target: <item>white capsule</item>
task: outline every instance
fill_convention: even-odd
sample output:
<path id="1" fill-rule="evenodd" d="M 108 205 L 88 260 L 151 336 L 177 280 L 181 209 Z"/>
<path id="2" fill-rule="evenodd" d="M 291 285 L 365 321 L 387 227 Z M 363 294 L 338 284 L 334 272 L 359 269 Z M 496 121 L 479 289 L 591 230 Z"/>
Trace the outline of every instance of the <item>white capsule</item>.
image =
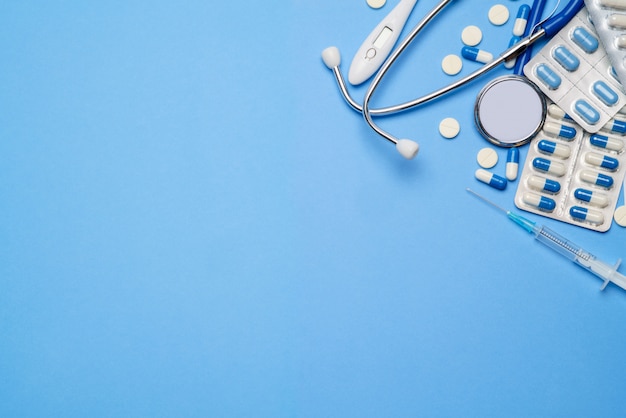
<path id="1" fill-rule="evenodd" d="M 513 34 L 520 37 L 524 35 L 527 24 L 528 18 L 531 10 L 530 6 L 525 4 L 520 6 L 518 10 L 516 18 L 513 29 Z"/>

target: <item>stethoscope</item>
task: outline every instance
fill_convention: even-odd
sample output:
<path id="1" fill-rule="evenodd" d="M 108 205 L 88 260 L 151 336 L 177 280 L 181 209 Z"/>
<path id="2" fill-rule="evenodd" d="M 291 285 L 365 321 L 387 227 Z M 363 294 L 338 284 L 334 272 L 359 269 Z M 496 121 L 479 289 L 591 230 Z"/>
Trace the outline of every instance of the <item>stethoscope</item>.
<path id="1" fill-rule="evenodd" d="M 373 116 L 389 115 L 408 110 L 442 96 L 466 84 L 505 62 L 517 58 L 529 47 L 545 36 L 551 37 L 560 31 L 578 12 L 584 5 L 584 0 L 572 0 L 557 14 L 543 22 L 528 28 L 526 36 L 495 59 L 474 72 L 438 90 L 411 101 L 391 106 L 375 109 L 370 108 L 371 98 L 388 70 L 427 24 L 452 0 L 443 0 L 427 13 L 383 63 L 367 90 L 362 105 L 358 103 L 351 97 L 339 67 L 341 62 L 340 51 L 335 47 L 329 47 L 322 52 L 322 58 L 326 66 L 333 71 L 340 91 L 347 103 L 356 111 L 362 113 L 367 124 L 381 136 L 396 146 L 397 151 L 408 160 L 414 158 L 420 149 L 418 143 L 410 139 L 400 139 L 387 132 L 374 123 Z M 528 141 L 541 127 L 546 110 L 545 100 L 537 87 L 521 75 L 510 75 L 497 78 L 487 85 L 478 95 L 475 113 L 478 129 L 487 139 L 495 144 L 507 147 L 518 146 Z M 524 113 L 534 115 L 519 129 L 526 131 L 524 135 L 511 135 L 511 124 L 502 123 L 503 117 L 497 113 L 503 108 L 497 104 L 496 97 L 515 97 L 516 109 L 526 105 Z"/>

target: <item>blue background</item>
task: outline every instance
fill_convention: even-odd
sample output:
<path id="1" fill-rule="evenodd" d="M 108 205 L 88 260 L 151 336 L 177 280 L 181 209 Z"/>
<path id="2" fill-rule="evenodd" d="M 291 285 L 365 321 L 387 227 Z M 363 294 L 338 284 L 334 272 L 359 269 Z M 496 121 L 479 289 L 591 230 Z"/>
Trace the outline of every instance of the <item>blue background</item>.
<path id="1" fill-rule="evenodd" d="M 501 193 L 474 180 L 476 152 L 487 145 L 472 125 L 472 107 L 476 94 L 488 79 L 508 72 L 502 68 L 450 96 L 401 115 L 378 120 L 382 127 L 420 142 L 421 152 L 414 161 L 403 160 L 387 142 L 377 137 L 343 101 L 319 55 L 326 46 L 337 45 L 344 54 L 343 71 L 363 39 L 396 2 L 374 11 L 362 0 L 231 2 L 136 0 L 89 2 L 55 0 L 46 2 L 2 1 L 0 12 L 0 416 L 56 416 L 304 416 L 619 416 L 625 409 L 626 292 L 612 285 L 600 293 L 601 280 L 550 252 L 464 190 L 469 186 L 511 210 L 517 183 Z M 439 68 L 443 55 L 460 52 L 462 27 L 474 23 L 484 30 L 483 48 L 497 54 L 507 46 L 514 20 L 499 28 L 486 21 L 490 2 L 456 1 L 417 41 L 389 74 L 373 102 L 377 106 L 406 101 L 451 81 Z M 615 225 L 604 234 L 528 214 L 611 263 L 626 255 L 626 230 Z M 453 140 L 442 139 L 437 130 L 440 119 L 451 116 L 461 121 L 462 133 Z M 420 0 L 409 22 L 410 27 L 436 2 Z M 504 173 L 505 150 L 499 149 L 497 172 Z M 501 0 L 515 14 L 520 1 Z M 479 66 L 465 61 L 463 75 Z M 366 88 L 350 89 L 359 101 Z"/>

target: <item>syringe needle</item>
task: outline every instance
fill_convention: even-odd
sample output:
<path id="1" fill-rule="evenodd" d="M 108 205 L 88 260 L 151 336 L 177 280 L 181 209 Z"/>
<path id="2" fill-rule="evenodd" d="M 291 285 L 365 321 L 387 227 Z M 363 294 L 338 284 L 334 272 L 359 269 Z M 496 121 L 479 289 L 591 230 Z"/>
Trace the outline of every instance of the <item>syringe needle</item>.
<path id="1" fill-rule="evenodd" d="M 500 210 L 506 214 L 510 214 L 508 213 L 511 212 L 501 207 L 492 201 L 477 193 L 468 187 L 466 190 L 475 196 L 487 203 Z"/>

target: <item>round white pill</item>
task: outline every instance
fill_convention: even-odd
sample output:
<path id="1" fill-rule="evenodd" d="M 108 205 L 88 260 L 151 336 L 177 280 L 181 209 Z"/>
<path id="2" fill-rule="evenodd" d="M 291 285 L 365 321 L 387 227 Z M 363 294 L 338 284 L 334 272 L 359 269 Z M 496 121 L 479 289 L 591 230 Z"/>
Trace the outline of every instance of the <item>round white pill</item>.
<path id="1" fill-rule="evenodd" d="M 460 125 L 458 121 L 453 118 L 449 117 L 442 120 L 439 125 L 439 132 L 444 138 L 451 139 L 455 137 L 459 134 L 460 130 Z"/>
<path id="2" fill-rule="evenodd" d="M 454 54 L 450 54 L 445 57 L 442 61 L 442 69 L 446 74 L 451 75 L 456 75 L 461 71 L 462 67 L 462 61 L 460 57 Z"/>
<path id="3" fill-rule="evenodd" d="M 480 166 L 487 169 L 493 167 L 497 164 L 498 160 L 498 155 L 493 148 L 486 147 L 480 150 L 477 155 L 477 161 Z"/>
<path id="4" fill-rule="evenodd" d="M 378 9 L 384 6 L 386 2 L 386 0 L 367 0 L 367 3 L 371 8 Z"/>
<path id="5" fill-rule="evenodd" d="M 626 227 L 626 206 L 620 206 L 615 210 L 614 215 L 614 219 L 615 221 L 619 226 Z"/>
<path id="6" fill-rule="evenodd" d="M 471 25 L 464 28 L 461 35 L 462 40 L 465 45 L 470 46 L 476 46 L 481 42 L 482 38 L 482 32 L 480 28 L 473 25 Z"/>
<path id="7" fill-rule="evenodd" d="M 508 21 L 509 17 L 509 11 L 507 7 L 501 4 L 496 4 L 489 9 L 488 16 L 489 20 L 493 25 L 500 26 L 504 24 Z"/>

